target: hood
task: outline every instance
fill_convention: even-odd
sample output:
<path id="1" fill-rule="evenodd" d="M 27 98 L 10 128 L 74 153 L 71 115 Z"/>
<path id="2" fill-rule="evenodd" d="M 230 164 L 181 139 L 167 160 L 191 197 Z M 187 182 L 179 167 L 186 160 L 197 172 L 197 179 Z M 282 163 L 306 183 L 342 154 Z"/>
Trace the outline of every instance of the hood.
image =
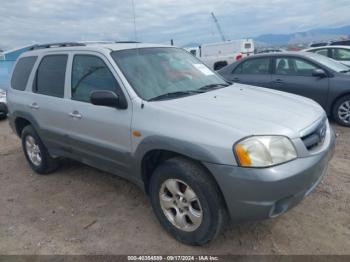
<path id="1" fill-rule="evenodd" d="M 324 110 L 315 102 L 307 98 L 287 93 L 264 88 L 239 84 L 235 84 L 228 87 L 191 96 L 158 102 L 160 106 L 169 110 L 191 115 L 206 119 L 212 122 L 218 122 L 229 127 L 241 132 L 246 136 L 251 135 L 285 135 L 291 138 L 299 137 L 300 132 L 321 118 L 325 115 Z"/>

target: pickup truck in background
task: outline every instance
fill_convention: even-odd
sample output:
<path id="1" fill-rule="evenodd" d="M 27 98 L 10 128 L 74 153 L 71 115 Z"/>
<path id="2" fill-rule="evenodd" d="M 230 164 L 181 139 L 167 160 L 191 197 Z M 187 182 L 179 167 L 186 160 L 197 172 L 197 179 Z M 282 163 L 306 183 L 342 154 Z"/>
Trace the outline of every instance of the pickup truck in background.
<path id="1" fill-rule="evenodd" d="M 200 45 L 199 47 L 184 48 L 193 55 L 197 57 L 209 67 L 214 70 L 219 70 L 227 65 L 239 60 L 247 56 L 253 55 L 255 49 L 253 39 L 241 39 L 237 40 L 233 40 L 225 42 L 220 42 Z"/>

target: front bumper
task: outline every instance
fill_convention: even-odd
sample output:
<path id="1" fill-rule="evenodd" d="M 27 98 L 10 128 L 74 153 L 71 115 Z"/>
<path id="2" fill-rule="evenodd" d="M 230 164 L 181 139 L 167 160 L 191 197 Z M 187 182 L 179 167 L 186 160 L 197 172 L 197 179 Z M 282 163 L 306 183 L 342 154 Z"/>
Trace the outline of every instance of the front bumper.
<path id="1" fill-rule="evenodd" d="M 280 165 L 268 168 L 244 168 L 236 166 L 221 165 L 209 163 L 204 163 L 205 165 L 214 176 L 222 192 L 232 220 L 236 221 L 259 220 L 279 216 L 297 204 L 304 198 L 309 195 L 320 182 L 327 172 L 328 162 L 332 158 L 335 146 L 335 134 L 331 128 L 330 137 L 326 149 L 317 154 L 297 159 L 293 161 Z"/>

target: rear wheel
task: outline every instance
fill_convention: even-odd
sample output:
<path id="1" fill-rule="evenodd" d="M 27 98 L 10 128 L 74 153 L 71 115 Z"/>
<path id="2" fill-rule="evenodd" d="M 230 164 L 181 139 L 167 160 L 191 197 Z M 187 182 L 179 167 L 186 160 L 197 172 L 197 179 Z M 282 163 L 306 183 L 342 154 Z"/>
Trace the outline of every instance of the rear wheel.
<path id="1" fill-rule="evenodd" d="M 7 108 L 5 104 L 0 103 L 0 120 L 6 119 L 7 115 Z"/>
<path id="2" fill-rule="evenodd" d="M 195 245 L 204 245 L 216 237 L 221 231 L 226 221 L 227 216 L 225 206 L 218 188 L 215 182 L 204 168 L 196 163 L 184 158 L 178 157 L 166 161 L 157 168 L 151 178 L 150 189 L 150 196 L 153 209 L 158 219 L 167 232 L 180 241 L 186 244 Z"/>
<path id="3" fill-rule="evenodd" d="M 22 147 L 26 158 L 31 167 L 36 173 L 41 174 L 48 174 L 54 171 L 58 166 L 58 160 L 53 159 L 49 154 L 46 148 L 37 134 L 33 127 L 29 125 L 24 128 L 21 135 L 22 143 Z"/>
<path id="4" fill-rule="evenodd" d="M 333 108 L 333 112 L 332 112 L 334 120 L 339 124 L 345 126 L 350 127 L 350 95 L 348 95 L 343 97 L 342 97 L 336 101 Z"/>

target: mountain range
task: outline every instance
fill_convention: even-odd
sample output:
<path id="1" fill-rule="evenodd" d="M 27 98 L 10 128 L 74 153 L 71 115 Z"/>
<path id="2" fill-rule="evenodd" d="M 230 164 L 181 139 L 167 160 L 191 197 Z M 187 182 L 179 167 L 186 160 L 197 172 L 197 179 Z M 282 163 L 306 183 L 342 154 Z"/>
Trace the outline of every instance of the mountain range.
<path id="1" fill-rule="evenodd" d="M 254 39 L 257 46 L 283 46 L 291 44 L 291 45 L 296 44 L 308 44 L 311 42 L 317 42 L 324 41 L 337 40 L 343 38 L 350 38 L 350 25 L 345 26 L 334 28 L 322 28 L 314 29 L 306 31 L 287 34 L 265 34 L 255 37 L 248 37 Z M 188 43 L 182 47 L 188 47 L 199 46 L 199 43 Z"/>
<path id="2" fill-rule="evenodd" d="M 350 37 L 350 25 L 346 26 L 334 28 L 322 28 L 314 29 L 307 31 L 288 34 L 266 34 L 255 37 L 252 38 L 257 42 L 268 45 L 282 45 L 302 43 L 307 43 L 321 41 L 337 40 L 337 39 Z"/>

